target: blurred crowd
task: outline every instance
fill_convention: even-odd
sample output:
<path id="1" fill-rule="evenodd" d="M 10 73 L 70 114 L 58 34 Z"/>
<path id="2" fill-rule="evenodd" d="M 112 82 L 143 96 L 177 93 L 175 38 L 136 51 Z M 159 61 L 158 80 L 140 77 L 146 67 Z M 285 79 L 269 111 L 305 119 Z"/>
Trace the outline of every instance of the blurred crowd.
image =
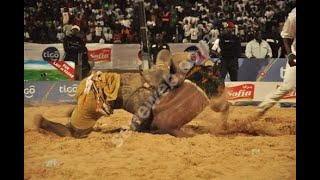
<path id="1" fill-rule="evenodd" d="M 228 22 L 235 23 L 234 34 L 240 37 L 242 42 L 249 42 L 254 38 L 254 34 L 258 31 L 266 34 L 278 33 L 279 24 L 284 22 L 287 15 L 295 6 L 295 2 L 288 0 L 183 0 L 144 0 L 146 22 L 151 42 L 157 33 L 163 33 L 166 43 L 181 43 L 196 42 L 203 40 L 212 43 L 224 32 Z M 80 27 L 80 34 L 84 41 L 88 43 L 140 43 L 139 7 L 137 3 L 141 0 L 24 0 L 24 32 L 25 42 L 42 43 L 62 43 L 64 38 L 70 34 L 72 26 L 76 25 Z"/>

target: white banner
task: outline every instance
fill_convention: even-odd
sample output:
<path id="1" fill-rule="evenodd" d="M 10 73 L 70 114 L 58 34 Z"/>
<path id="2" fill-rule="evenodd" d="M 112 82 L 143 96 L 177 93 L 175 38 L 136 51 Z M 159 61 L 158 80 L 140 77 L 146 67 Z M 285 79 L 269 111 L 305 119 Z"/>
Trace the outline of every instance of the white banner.
<path id="1" fill-rule="evenodd" d="M 94 61 L 94 65 L 93 69 L 106 70 L 138 70 L 139 66 L 142 62 L 139 58 L 138 54 L 140 50 L 140 44 L 109 44 L 91 43 L 87 43 L 86 46 L 93 59 L 88 59 Z M 65 54 L 62 43 L 54 44 L 42 44 L 30 43 L 24 42 L 24 60 L 29 60 L 44 61 L 44 55 L 46 59 L 47 58 L 52 58 L 56 60 L 63 60 Z M 209 50 L 205 43 L 172 43 L 174 44 L 169 44 L 171 52 L 179 52 L 183 51 L 190 46 L 197 46 L 203 54 L 208 58 Z"/>
<path id="2" fill-rule="evenodd" d="M 128 44 L 124 45 L 120 44 L 107 44 L 91 43 L 86 45 L 89 55 L 89 60 L 94 61 L 94 65 L 93 69 L 112 69 L 137 70 L 141 62 L 138 57 L 138 54 L 140 46 L 136 44 Z M 56 44 L 42 44 L 28 43 L 24 43 L 24 60 L 30 60 L 43 61 L 47 58 L 51 58 L 62 61 L 64 58 L 64 54 L 65 54 L 62 43 Z"/>
<path id="3" fill-rule="evenodd" d="M 228 89 L 228 99 L 230 102 L 241 101 L 263 101 L 266 96 L 273 92 L 280 86 L 282 82 L 251 82 L 247 81 L 249 82 L 226 82 L 226 86 Z M 280 101 L 281 102 L 296 102 L 296 90 L 293 90 L 283 97 Z"/>

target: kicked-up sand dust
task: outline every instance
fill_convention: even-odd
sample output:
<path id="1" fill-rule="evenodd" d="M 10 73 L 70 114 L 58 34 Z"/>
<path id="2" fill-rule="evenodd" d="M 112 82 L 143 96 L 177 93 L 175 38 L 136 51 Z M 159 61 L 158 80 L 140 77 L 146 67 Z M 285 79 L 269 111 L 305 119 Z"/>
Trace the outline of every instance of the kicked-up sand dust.
<path id="1" fill-rule="evenodd" d="M 183 127 L 186 132 L 196 134 L 190 138 L 178 138 L 167 135 L 158 135 L 125 131 L 120 133 L 111 133 L 111 130 L 128 124 L 133 115 L 123 110 L 116 110 L 111 117 L 103 117 L 97 121 L 97 126 L 103 130 L 96 132 L 92 132 L 86 139 L 62 138 L 48 132 L 40 133 L 33 128 L 33 116 L 38 113 L 42 113 L 47 118 L 56 122 L 67 123 L 66 113 L 75 106 L 72 105 L 45 105 L 24 107 L 24 179 L 46 179 L 59 180 L 66 179 L 70 180 L 131 179 L 141 180 L 146 179 L 179 179 L 184 180 L 188 179 L 243 180 L 291 180 L 296 179 L 296 108 L 284 108 L 272 107 L 258 122 L 250 123 L 245 123 L 248 118 L 254 114 L 255 107 L 249 106 L 231 106 L 227 129 L 223 129 L 219 118 L 220 114 L 207 108 L 195 119 Z"/>

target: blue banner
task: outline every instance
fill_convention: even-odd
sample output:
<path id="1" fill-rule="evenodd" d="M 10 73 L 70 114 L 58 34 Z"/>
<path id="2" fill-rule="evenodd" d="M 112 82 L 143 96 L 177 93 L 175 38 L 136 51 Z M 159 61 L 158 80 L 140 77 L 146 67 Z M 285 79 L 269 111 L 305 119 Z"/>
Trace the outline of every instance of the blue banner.
<path id="1" fill-rule="evenodd" d="M 29 81 L 25 81 L 24 84 L 24 103 L 27 104 L 49 103 L 76 103 L 76 93 L 78 85 L 80 81 Z"/>
<path id="2" fill-rule="evenodd" d="M 238 75 L 238 81 L 249 81 L 276 82 L 282 82 L 285 71 L 285 68 L 287 60 L 284 58 L 262 59 L 253 59 L 239 58 L 238 60 L 239 64 Z M 230 80 L 228 73 L 225 81 L 230 81 Z"/>

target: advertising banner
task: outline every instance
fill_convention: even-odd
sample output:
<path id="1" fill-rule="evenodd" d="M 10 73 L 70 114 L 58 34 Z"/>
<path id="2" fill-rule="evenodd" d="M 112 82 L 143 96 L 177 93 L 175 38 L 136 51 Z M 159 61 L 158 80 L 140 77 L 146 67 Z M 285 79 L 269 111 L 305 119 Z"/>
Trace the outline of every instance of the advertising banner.
<path id="1" fill-rule="evenodd" d="M 228 99 L 230 102 L 241 101 L 263 101 L 265 97 L 276 90 L 281 84 L 281 82 L 253 82 L 247 81 L 249 82 L 226 82 L 226 87 L 228 90 Z M 293 90 L 283 97 L 280 101 L 281 102 L 296 102 L 296 90 Z"/>
<path id="2" fill-rule="evenodd" d="M 80 81 L 64 81 L 66 82 L 60 81 L 26 81 L 28 82 L 24 82 L 24 103 L 26 104 L 59 103 L 76 103 L 76 93 L 79 82 Z"/>
<path id="3" fill-rule="evenodd" d="M 92 50 L 88 50 L 89 57 L 89 61 L 111 61 L 111 48 L 100 48 L 102 49 Z"/>
<path id="4" fill-rule="evenodd" d="M 250 81 L 277 82 L 282 82 L 283 80 L 287 60 L 285 58 L 281 58 L 259 59 L 250 59 L 240 58 L 239 60 L 238 81 Z"/>
<path id="5" fill-rule="evenodd" d="M 139 70 L 139 66 L 142 62 L 139 57 L 140 45 L 138 44 L 107 44 L 92 43 L 86 44 L 87 50 L 88 48 L 89 60 L 94 63 L 93 70 Z M 239 58 L 238 81 L 275 82 L 282 82 L 285 71 L 286 58 L 254 59 Z M 44 44 L 24 43 L 24 55 L 25 65 L 31 63 L 27 61 L 63 61 L 64 54 L 63 45 L 61 44 Z M 208 52 L 208 47 L 203 43 L 173 43 L 169 44 L 171 52 L 177 52 L 182 51 L 191 46 L 197 46 L 201 52 L 205 57 L 209 57 Z M 66 63 L 72 67 L 69 67 L 70 72 L 59 71 L 63 78 L 57 79 L 56 80 L 70 80 L 70 74 L 74 68 L 74 64 Z M 29 78 L 25 71 L 25 80 L 38 80 L 35 78 Z M 227 74 L 226 81 L 230 81 L 229 75 Z M 37 75 L 40 76 L 41 73 Z"/>
<path id="6" fill-rule="evenodd" d="M 287 61 L 285 58 L 281 58 L 259 59 L 253 59 L 239 58 L 238 60 L 239 64 L 238 75 L 238 81 L 246 81 L 267 82 L 282 82 L 284 77 L 285 69 Z M 230 82 L 230 77 L 228 73 L 225 80 L 226 82 Z M 217 58 L 213 59 L 215 61 L 216 59 Z"/>
<path id="7" fill-rule="evenodd" d="M 24 63 L 24 80 L 27 81 L 66 81 L 70 80 L 74 78 L 74 70 L 73 72 L 74 66 L 74 62 L 68 61 L 47 61 L 29 60 L 25 60 Z"/>
<path id="8" fill-rule="evenodd" d="M 79 81 L 25 81 L 24 84 L 24 104 L 59 103 L 76 103 L 76 93 Z M 226 87 L 228 90 L 228 99 L 230 102 L 245 101 L 261 101 L 270 93 L 278 88 L 281 83 L 275 82 L 227 82 Z M 296 102 L 296 91 L 294 90 L 282 98 L 279 102 Z"/>
<path id="9" fill-rule="evenodd" d="M 24 53 L 25 73 L 24 80 L 30 81 L 33 80 L 59 80 L 63 81 L 70 80 L 74 80 L 75 74 L 75 63 L 74 63 L 77 59 L 73 61 L 63 61 L 65 53 L 63 48 L 63 44 L 46 44 L 24 43 Z M 112 67 L 112 49 L 113 45 L 109 44 L 102 44 L 95 43 L 91 44 L 87 44 L 89 61 L 97 63 L 98 67 L 101 63 L 105 68 Z M 44 66 L 48 66 L 44 69 L 40 68 Z M 49 68 L 50 65 L 54 68 Z"/>

